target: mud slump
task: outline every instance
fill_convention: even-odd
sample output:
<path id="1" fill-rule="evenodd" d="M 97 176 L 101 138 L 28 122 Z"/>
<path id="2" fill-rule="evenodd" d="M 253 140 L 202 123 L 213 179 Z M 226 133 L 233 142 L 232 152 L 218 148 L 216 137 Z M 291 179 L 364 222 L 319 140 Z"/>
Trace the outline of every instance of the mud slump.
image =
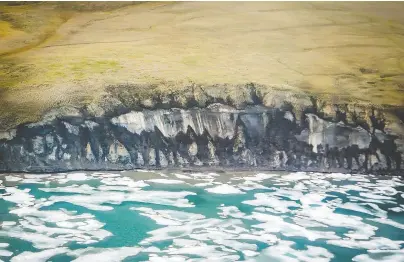
<path id="1" fill-rule="evenodd" d="M 347 113 L 338 109 L 333 118 L 327 118 L 314 107 L 297 113 L 292 107 L 272 108 L 254 104 L 241 109 L 218 103 L 214 103 L 204 108 L 178 109 L 180 108 L 132 111 L 119 115 L 108 117 L 94 117 L 78 116 L 49 118 L 41 122 L 21 125 L 14 130 L 2 134 L 0 141 L 0 171 L 47 172 L 78 170 L 123 170 L 139 168 L 153 168 L 224 167 L 245 169 L 260 168 L 271 170 L 289 170 L 335 172 L 376 172 L 401 174 L 402 170 L 402 145 L 398 136 L 385 131 L 385 119 L 375 115 L 373 110 L 364 121 L 354 117 L 347 121 Z"/>

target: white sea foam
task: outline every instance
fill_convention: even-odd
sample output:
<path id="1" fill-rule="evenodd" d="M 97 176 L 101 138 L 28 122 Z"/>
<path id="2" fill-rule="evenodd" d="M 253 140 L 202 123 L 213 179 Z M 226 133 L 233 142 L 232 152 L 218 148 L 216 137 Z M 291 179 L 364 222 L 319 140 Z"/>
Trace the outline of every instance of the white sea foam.
<path id="1" fill-rule="evenodd" d="M 303 193 L 301 190 L 290 189 L 278 188 L 272 188 L 270 189 L 275 191 L 267 194 L 279 197 L 283 197 L 287 198 L 291 200 L 298 200 L 302 198 L 304 194 Z"/>
<path id="2" fill-rule="evenodd" d="M 9 257 L 13 255 L 13 252 L 7 250 L 1 249 L 0 250 L 0 257 Z"/>
<path id="3" fill-rule="evenodd" d="M 345 203 L 337 205 L 338 208 L 347 209 L 345 210 L 350 210 L 373 216 L 385 217 L 387 216 L 387 212 L 381 209 L 375 204 L 370 203 L 368 204 L 363 204 L 348 202 Z"/>
<path id="4" fill-rule="evenodd" d="M 0 236 L 9 237 L 19 239 L 33 243 L 34 247 L 39 249 L 54 248 L 61 246 L 67 243 L 68 241 L 61 239 L 56 239 L 52 237 L 44 236 L 46 235 L 36 233 L 26 232 L 20 227 L 16 228 L 12 229 L 14 230 L 6 231 L 0 231 Z"/>
<path id="5" fill-rule="evenodd" d="M 356 174 L 352 176 L 348 179 L 347 179 L 348 181 L 363 182 L 370 182 L 370 180 L 364 175 Z"/>
<path id="6" fill-rule="evenodd" d="M 145 182 L 148 182 L 154 183 L 167 184 L 181 184 L 185 183 L 185 182 L 181 180 L 167 179 L 150 179 Z"/>
<path id="7" fill-rule="evenodd" d="M 214 179 L 218 177 L 219 175 L 215 173 L 192 173 L 188 175 L 190 176 L 194 179 L 206 181 L 211 181 L 209 180 Z"/>
<path id="8" fill-rule="evenodd" d="M 245 229 L 242 228 L 243 224 L 240 220 L 229 219 L 224 221 L 219 219 L 206 218 L 204 219 L 200 219 L 188 221 L 182 225 L 178 226 L 169 226 L 154 230 L 148 233 L 151 236 L 142 241 L 141 244 L 151 243 L 159 241 L 168 240 L 185 237 L 189 237 L 195 240 L 205 241 L 220 238 L 226 239 L 230 239 L 236 236 L 241 232 L 245 232 Z M 231 228 L 231 231 L 226 229 Z"/>
<path id="9" fill-rule="evenodd" d="M 263 207 L 267 207 L 272 208 L 275 212 L 279 212 L 284 213 L 290 211 L 289 208 L 298 207 L 300 207 L 300 205 L 294 201 L 282 200 L 277 197 L 272 195 L 272 193 L 257 193 L 254 195 L 256 199 L 252 200 L 247 200 L 242 202 L 242 203 L 254 206 Z"/>
<path id="10" fill-rule="evenodd" d="M 95 192 L 90 195 L 53 196 L 48 199 L 54 203 L 59 202 L 66 202 L 85 207 L 92 210 L 108 211 L 113 209 L 113 207 L 104 205 L 109 204 L 115 205 L 120 204 L 123 202 L 137 202 L 168 205 L 179 207 L 191 207 L 193 206 L 185 197 L 189 195 L 194 195 L 195 193 L 184 191 L 179 192 L 157 191 L 140 191 L 128 192 L 105 191 Z"/>
<path id="11" fill-rule="evenodd" d="M 297 173 L 293 173 L 286 175 L 282 176 L 282 179 L 287 180 L 296 181 L 304 179 L 310 179 L 311 177 L 304 172 L 295 172 Z"/>
<path id="12" fill-rule="evenodd" d="M 378 223 L 392 226 L 396 228 L 404 230 L 404 225 L 400 223 L 394 221 L 390 219 L 384 218 L 377 218 L 373 219 L 368 219 L 370 220 Z"/>
<path id="13" fill-rule="evenodd" d="M 331 260 L 335 256 L 324 248 L 312 246 L 307 246 L 307 250 L 297 250 L 291 247 L 295 242 L 287 241 L 283 241 L 278 244 L 271 246 L 263 250 L 260 255 L 252 259 L 246 261 L 271 261 L 294 262 L 300 262 L 298 261 L 307 262 L 313 262 L 311 261 L 320 262 L 326 262 Z"/>
<path id="14" fill-rule="evenodd" d="M 335 173 L 329 173 L 331 174 L 326 174 L 324 175 L 326 178 L 330 178 L 338 181 L 343 180 L 345 180 L 351 178 L 352 175 L 351 174 Z M 320 174 L 322 175 L 324 174 Z"/>
<path id="15" fill-rule="evenodd" d="M 361 192 L 369 192 L 370 190 L 363 187 L 364 186 L 354 185 L 341 185 L 343 186 L 339 187 L 345 191 L 351 190 Z"/>
<path id="16" fill-rule="evenodd" d="M 42 179 L 51 177 L 51 175 L 49 174 L 26 174 L 23 176 L 27 179 L 38 179 L 42 180 Z"/>
<path id="17" fill-rule="evenodd" d="M 394 241 L 387 238 L 379 237 L 372 237 L 372 238 L 365 240 L 346 239 L 332 240 L 327 241 L 327 243 L 333 245 L 347 248 L 356 249 L 384 250 L 391 250 L 400 249 L 400 246 L 404 241 Z"/>
<path id="18" fill-rule="evenodd" d="M 253 181 L 260 182 L 267 179 L 278 176 L 277 174 L 269 174 L 263 173 L 259 173 L 254 176 L 251 176 L 243 177 L 243 179 L 249 181 Z"/>
<path id="19" fill-rule="evenodd" d="M 179 179 L 194 179 L 191 177 L 183 174 L 179 174 L 175 173 L 174 176 Z"/>
<path id="20" fill-rule="evenodd" d="M 390 211 L 391 209 L 391 211 L 399 213 L 400 212 L 404 212 L 404 205 L 400 205 L 400 206 L 389 208 Z"/>
<path id="21" fill-rule="evenodd" d="M 238 185 L 238 188 L 242 189 L 243 191 L 247 191 L 259 189 L 270 189 L 267 187 L 252 181 L 248 180 L 242 183 L 243 184 Z"/>
<path id="22" fill-rule="evenodd" d="M 182 262 L 189 261 L 188 257 L 187 256 L 169 255 L 171 256 L 165 255 L 159 256 L 155 254 L 150 254 L 149 256 L 149 260 L 147 261 L 154 262 Z"/>
<path id="23" fill-rule="evenodd" d="M 196 256 L 204 258 L 209 261 L 235 261 L 239 259 L 239 256 L 236 254 L 231 254 L 231 255 L 227 252 L 222 251 L 220 246 L 216 245 L 208 244 L 198 241 L 186 240 L 178 241 L 178 239 L 175 239 L 172 247 L 167 250 L 167 253 L 171 255 L 188 255 Z"/>
<path id="24" fill-rule="evenodd" d="M 42 249 L 59 247 L 73 241 L 83 244 L 88 244 L 97 242 L 111 235 L 111 233 L 102 229 L 103 224 L 94 219 L 94 216 L 90 214 L 83 214 L 77 215 L 76 212 L 70 212 L 62 209 L 58 210 L 40 210 L 41 207 L 50 205 L 54 202 L 43 199 L 35 199 L 28 189 L 21 190 L 16 188 L 8 188 L 7 191 L 10 195 L 3 197 L 4 200 L 18 204 L 18 206 L 13 208 L 9 212 L 20 217 L 19 221 L 11 226 L 4 226 L 0 231 L 0 235 L 8 237 L 21 239 L 32 243 L 34 247 Z M 65 227 L 62 225 L 69 225 Z"/>
<path id="25" fill-rule="evenodd" d="M 218 194 L 244 194 L 246 193 L 242 191 L 233 186 L 226 184 L 220 184 L 222 185 L 218 185 L 218 186 L 205 189 L 207 191 L 211 193 Z"/>
<path id="26" fill-rule="evenodd" d="M 133 180 L 128 177 L 104 177 L 104 178 L 100 180 L 100 182 L 106 185 L 111 186 L 124 186 L 130 188 L 141 188 L 149 186 L 149 185 L 142 180 L 136 181 Z"/>
<path id="27" fill-rule="evenodd" d="M 79 262 L 86 262 L 91 261 L 104 262 L 119 262 L 129 257 L 136 256 L 142 249 L 135 247 L 121 247 L 119 248 L 89 248 L 70 251 L 69 254 L 70 255 L 78 257 L 78 258 L 72 261 Z"/>
<path id="28" fill-rule="evenodd" d="M 139 213 L 152 219 L 156 221 L 157 224 L 170 226 L 171 225 L 181 225 L 187 222 L 191 221 L 205 218 L 203 215 L 192 213 L 182 211 L 168 210 L 154 210 L 150 208 L 144 207 L 141 207 L 137 208 L 131 208 L 132 210 L 136 210 L 141 212 Z"/>
<path id="29" fill-rule="evenodd" d="M 198 183 L 194 184 L 194 186 L 199 187 L 206 187 L 214 185 L 213 180 L 208 182 L 202 183 Z"/>
<path id="30" fill-rule="evenodd" d="M 226 218 L 230 217 L 235 218 L 245 218 L 246 216 L 246 214 L 242 213 L 237 207 L 233 206 L 222 206 L 217 209 L 220 209 L 221 211 L 222 212 L 218 213 L 221 217 Z"/>
<path id="31" fill-rule="evenodd" d="M 61 248 L 56 248 L 45 250 L 38 252 L 32 252 L 26 251 L 16 256 L 11 259 L 11 262 L 24 262 L 28 261 L 33 262 L 41 262 L 46 261 L 56 255 L 65 253 L 69 250 L 68 249 L 64 247 L 59 247 Z"/>
<path id="32" fill-rule="evenodd" d="M 354 230 L 352 232 L 345 234 L 348 236 L 359 239 L 366 239 L 374 235 L 377 228 L 371 225 L 364 223 L 360 217 L 334 213 L 330 207 L 324 206 L 320 206 L 316 207 L 306 208 L 298 212 L 299 215 L 310 219 L 310 220 L 318 222 L 329 226 L 336 227 L 343 227 Z"/>
<path id="33" fill-rule="evenodd" d="M 47 196 L 39 199 L 35 198 L 37 191 L 5 186 L 1 199 L 11 203 L 9 213 L 18 217 L 18 221 L 2 221 L 0 232 L 2 238 L 15 238 L 30 242 L 38 251 L 12 254 L 7 243 L 0 244 L 0 256 L 13 256 L 11 261 L 45 261 L 60 253 L 75 257 L 77 261 L 118 261 L 137 255 L 148 256 L 150 261 L 238 261 L 241 253 L 249 261 L 331 261 L 334 255 L 324 248 L 310 246 L 312 241 L 343 248 L 362 249 L 366 254 L 356 256 L 353 261 L 402 261 L 400 250 L 404 242 L 392 240 L 380 235 L 386 226 L 398 232 L 404 230 L 404 226 L 386 210 L 400 214 L 404 209 L 404 205 L 397 205 L 397 199 L 404 196 L 400 188 L 403 184 L 400 178 L 387 179 L 358 175 L 307 173 L 302 172 L 282 175 L 260 173 L 246 176 L 240 173 L 228 180 L 214 173 L 168 174 L 153 173 L 161 176 L 147 180 L 137 180 L 117 174 L 101 173 L 84 174 L 77 173 L 42 176 L 38 175 L 22 175 L 20 181 L 12 177 L 10 182 L 20 184 L 37 182 L 44 184 L 55 182 L 39 188 Z M 158 225 L 157 229 L 147 232 L 147 236 L 133 247 L 113 248 L 90 248 L 70 250 L 65 246 L 75 243 L 83 245 L 94 244 L 115 236 L 103 228 L 105 224 L 97 220 L 92 210 L 109 212 L 107 217 L 129 206 L 130 210 L 148 218 Z M 213 206 L 205 217 L 203 204 L 195 207 L 188 197 L 197 194 L 192 192 L 160 190 L 161 185 L 152 190 L 156 184 L 169 184 L 201 187 L 207 192 L 215 195 L 200 194 L 201 202 L 212 197 L 219 200 L 232 198 L 232 194 L 243 194 L 244 202 Z M 306 239 L 304 249 L 296 249 L 293 241 L 284 241 L 285 237 Z M 85 213 L 53 208 L 64 203 L 71 203 L 66 208 L 74 211 L 77 205 L 88 209 Z M 172 244 L 158 249 L 154 244 L 172 240 Z M 270 246 L 258 252 L 259 243 Z M 160 205 L 155 207 L 147 204 Z"/>
<path id="34" fill-rule="evenodd" d="M 69 173 L 64 176 L 66 177 L 58 177 L 60 178 L 56 181 L 60 184 L 64 184 L 71 181 L 84 181 L 88 180 L 93 179 L 93 177 L 84 173 Z"/>
<path id="35" fill-rule="evenodd" d="M 13 226 L 17 224 L 15 221 L 4 221 L 1 223 L 1 227 L 5 228 L 3 227 L 9 227 Z"/>
<path id="36" fill-rule="evenodd" d="M 24 179 L 18 176 L 8 175 L 6 176 L 5 177 L 6 181 L 9 182 L 14 182 L 21 181 Z"/>
<path id="37" fill-rule="evenodd" d="M 401 250 L 392 250 L 394 251 L 389 250 L 375 251 L 370 252 L 367 254 L 363 254 L 355 256 L 352 260 L 352 261 L 359 262 L 374 262 L 378 261 L 389 262 L 393 262 L 404 261 L 404 251 L 403 249 Z"/>
<path id="38" fill-rule="evenodd" d="M 370 199 L 381 200 L 393 200 L 393 198 L 389 196 L 382 195 L 373 193 L 362 193 L 361 191 L 360 196 L 365 197 Z"/>
<path id="39" fill-rule="evenodd" d="M 301 226 L 291 223 L 285 222 L 281 217 L 272 215 L 255 212 L 253 212 L 251 216 L 252 219 L 255 219 L 263 223 L 255 225 L 253 227 L 261 229 L 265 232 L 274 233 L 278 232 L 288 237 L 297 236 L 304 237 L 309 240 L 314 241 L 317 239 L 338 239 L 334 232 L 322 231 L 309 230 Z"/>
<path id="40" fill-rule="evenodd" d="M 23 189 L 23 190 L 13 187 L 8 187 L 4 190 L 10 195 L 3 196 L 2 198 L 6 201 L 12 202 L 19 205 L 31 205 L 33 204 L 35 199 L 34 198 L 33 196 L 29 194 L 30 190 L 31 189 Z"/>
<path id="41" fill-rule="evenodd" d="M 87 194 L 92 194 L 95 188 L 85 184 L 81 185 L 72 185 L 64 187 L 50 188 L 39 188 L 39 190 L 50 193 L 51 192 L 64 193 L 68 193 Z"/>
<path id="42" fill-rule="evenodd" d="M 243 242 L 237 240 L 227 239 L 218 239 L 212 240 L 217 244 L 239 251 L 247 251 L 245 250 L 252 251 L 256 251 L 258 247 L 257 246 L 256 244 L 252 244 Z"/>

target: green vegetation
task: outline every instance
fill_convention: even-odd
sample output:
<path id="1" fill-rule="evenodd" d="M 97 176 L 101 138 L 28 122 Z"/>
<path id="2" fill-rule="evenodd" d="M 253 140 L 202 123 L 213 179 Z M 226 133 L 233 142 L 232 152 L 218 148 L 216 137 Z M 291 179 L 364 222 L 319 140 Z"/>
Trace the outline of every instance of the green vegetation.
<path id="1" fill-rule="evenodd" d="M 84 107 L 96 107 L 99 102 L 104 108 L 118 99 L 125 106 L 135 107 L 153 104 L 152 97 L 175 97 L 175 103 L 185 106 L 192 92 L 192 86 L 204 91 L 194 93 L 196 103 L 203 105 L 209 96 L 236 103 L 243 100 L 246 91 L 240 91 L 247 83 L 254 82 L 266 97 L 265 103 L 273 103 L 270 93 L 304 94 L 335 103 L 349 103 L 372 104 L 378 106 L 403 106 L 404 96 L 404 21 L 402 17 L 403 3 L 350 3 L 193 3 L 79 2 L 33 2 L 27 3 L 0 3 L 0 130 L 9 128 L 26 121 L 36 121 L 48 110 L 61 106 Z"/>

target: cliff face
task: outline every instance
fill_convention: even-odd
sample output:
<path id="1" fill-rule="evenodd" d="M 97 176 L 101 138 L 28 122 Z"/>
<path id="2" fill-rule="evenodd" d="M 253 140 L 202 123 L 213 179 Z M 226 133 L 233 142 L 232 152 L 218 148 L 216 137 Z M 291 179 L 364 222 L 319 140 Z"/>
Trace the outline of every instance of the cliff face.
<path id="1" fill-rule="evenodd" d="M 387 113 L 368 108 L 360 113 L 346 111 L 335 105 L 332 114 L 321 113 L 315 105 L 298 111 L 291 106 L 267 107 L 260 105 L 253 105 L 240 109 L 218 103 L 214 103 L 204 108 L 180 109 L 162 109 L 135 111 L 109 117 L 92 117 L 86 116 L 54 117 L 39 123 L 21 125 L 0 137 L 0 171 L 53 172 L 80 169 L 103 170 L 116 170 L 120 169 L 207 166 L 238 168 L 262 168 L 274 170 L 308 170 L 313 171 L 368 172 L 399 173 L 404 167 L 402 163 L 403 150 L 402 129 L 390 125 L 384 117 Z"/>
<path id="2" fill-rule="evenodd" d="M 0 3 L 0 171 L 52 172 L 79 169 L 126 169 L 142 167 L 153 168 L 199 166 L 357 172 L 399 172 L 404 150 L 404 62 L 402 48 L 404 44 L 404 5 L 400 3 L 357 3 L 255 2 L 247 3 L 203 2 L 88 3 L 84 2 L 26 3 Z"/>

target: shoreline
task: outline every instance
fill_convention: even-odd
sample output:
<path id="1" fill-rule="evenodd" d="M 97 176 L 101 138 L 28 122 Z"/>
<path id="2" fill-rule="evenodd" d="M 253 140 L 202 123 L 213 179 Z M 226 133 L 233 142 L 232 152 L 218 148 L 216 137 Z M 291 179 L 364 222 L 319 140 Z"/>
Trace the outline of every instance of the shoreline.
<path id="1" fill-rule="evenodd" d="M 206 173 L 208 172 L 213 173 L 217 173 L 218 175 L 232 173 L 244 173 L 265 172 L 274 173 L 272 172 L 287 173 L 296 173 L 300 172 L 313 173 L 329 174 L 333 173 L 337 173 L 353 175 L 366 175 L 386 177 L 404 177 L 404 173 L 400 170 L 396 171 L 383 171 L 379 170 L 374 172 L 360 172 L 354 171 L 350 172 L 346 172 L 342 169 L 330 169 L 321 171 L 313 169 L 307 169 L 303 170 L 299 169 L 269 169 L 265 167 L 248 168 L 216 167 L 198 167 L 176 168 L 152 168 L 149 167 L 145 168 L 123 169 L 74 169 L 66 171 L 54 172 L 24 172 L 26 171 L 16 172 L 11 171 L 9 172 L 0 171 L 0 177 L 7 175 L 22 175 L 26 174 L 41 175 L 64 174 L 79 172 L 92 172 L 96 173 L 98 172 L 102 173 L 107 172 L 118 172 L 122 174 L 127 173 L 136 172 L 154 172 L 181 173 L 197 173 L 195 172 Z"/>
<path id="2" fill-rule="evenodd" d="M 226 104 L 215 103 L 204 109 L 181 109 L 134 111 L 113 117 L 96 118 L 75 116 L 68 118 L 54 116 L 41 122 L 28 124 L 20 126 L 7 138 L 0 139 L 0 172 L 45 173 L 66 172 L 78 170 L 96 171 L 101 170 L 121 171 L 146 168 L 159 170 L 163 169 L 242 170 L 262 170 L 296 172 L 307 172 L 376 173 L 380 175 L 402 175 L 404 141 L 400 134 L 400 126 L 394 130 L 384 112 L 369 108 L 363 112 L 366 116 L 359 119 L 359 113 L 355 111 L 350 115 L 340 107 L 336 107 L 331 119 L 317 109 L 316 103 L 302 111 L 293 107 L 267 107 L 258 103 L 241 110 Z"/>

